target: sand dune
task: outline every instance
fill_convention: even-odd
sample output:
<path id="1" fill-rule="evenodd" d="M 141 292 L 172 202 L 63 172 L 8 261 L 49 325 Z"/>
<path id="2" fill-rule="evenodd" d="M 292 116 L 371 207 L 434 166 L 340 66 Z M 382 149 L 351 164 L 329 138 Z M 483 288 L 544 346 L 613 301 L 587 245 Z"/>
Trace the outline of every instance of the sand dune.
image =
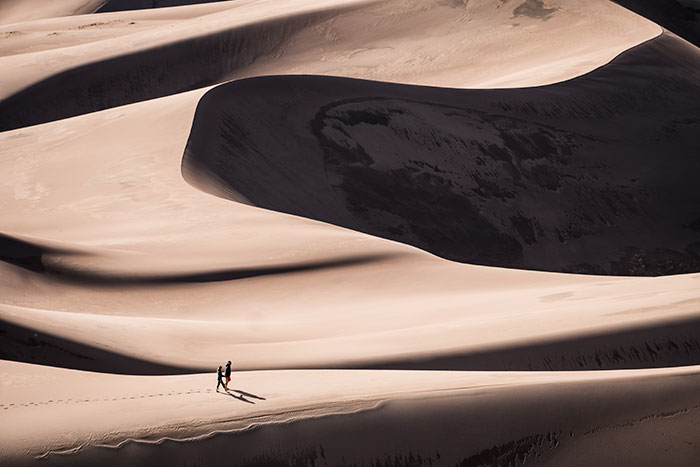
<path id="1" fill-rule="evenodd" d="M 604 68 L 563 84 L 522 90 L 461 91 L 326 78 L 262 78 L 233 82 L 210 91 L 200 102 L 183 162 L 184 175 L 205 190 L 238 201 L 328 222 L 423 248 L 444 258 L 476 264 L 544 270 L 631 275 L 654 275 L 697 271 L 700 266 L 699 232 L 700 192 L 692 187 L 700 166 L 695 153 L 700 107 L 700 53 L 697 48 L 669 34 L 630 50 Z"/>
<path id="2" fill-rule="evenodd" d="M 76 52 L 72 57 L 53 64 L 54 69 L 47 67 L 47 63 L 28 63 L 27 57 L 10 59 L 34 69 L 29 73 L 21 73 L 19 77 L 32 75 L 34 80 L 64 68 L 70 68 L 71 61 L 81 60 L 80 50 L 96 47 L 95 54 L 103 53 L 111 46 L 117 45 L 122 37 L 157 29 L 162 30 L 171 27 L 178 22 L 211 14 L 230 8 L 230 3 L 225 4 L 206 4 L 174 9 L 160 9 L 126 12 L 122 14 L 73 16 L 57 17 L 16 24 L 7 25 L 0 27 L 0 57 L 24 55 L 41 59 L 46 56 L 50 62 L 52 56 L 65 55 L 65 48 Z M 14 92 L 6 76 L 4 93 Z M 20 83 L 16 86 L 26 86 L 27 83 Z M 69 49 L 76 46 L 83 46 L 76 49 Z M 43 54 L 31 55 L 43 51 Z M 53 49 L 54 53 L 46 52 Z"/>
<path id="3" fill-rule="evenodd" d="M 104 0 L 0 0 L 0 24 L 8 24 L 54 17 L 85 14 L 93 12 L 106 1 Z"/>
<path id="4" fill-rule="evenodd" d="M 700 87 L 698 47 L 610 1 L 530 0 L 301 1 L 149 2 L 135 12 L 130 1 L 44 3 L 0 1 L 0 78 L 0 196 L 0 465 L 698 465 L 700 341 L 697 160 Z M 231 358 L 235 371 L 231 394 L 215 393 L 214 367 Z M 677 9 L 665 11 L 668 27 L 678 24 Z M 644 13 L 642 1 L 627 6 Z"/>
<path id="5" fill-rule="evenodd" d="M 680 0 L 662 3 L 651 0 L 615 0 L 615 2 L 655 22 L 687 40 L 697 46 L 700 46 L 700 3 L 696 0 Z"/>
<path id="6" fill-rule="evenodd" d="M 223 0 L 151 0 L 147 3 L 139 0 L 105 0 L 100 8 L 95 11 L 98 13 L 129 10 L 134 10 L 154 8 L 162 8 L 204 3 L 212 3 Z"/>
<path id="7" fill-rule="evenodd" d="M 0 58 L 0 66 L 21 71 L 4 75 L 0 80 L 0 129 L 7 130 L 180 92 L 240 77 L 274 74 L 307 73 L 348 76 L 420 84 L 463 87 L 529 86 L 554 82 L 579 75 L 606 63 L 622 51 L 660 33 L 659 27 L 607 1 L 581 2 L 558 0 L 553 8 L 532 8 L 481 0 L 464 4 L 439 1 L 390 1 L 330 0 L 311 3 L 298 0 L 260 4 L 256 2 L 222 2 L 173 8 L 181 17 L 139 27 L 140 18 L 161 15 L 169 9 L 108 13 L 91 18 L 79 17 L 61 20 L 61 28 L 84 28 L 93 23 L 122 26 L 115 40 L 104 39 L 59 49 L 43 50 Z M 204 13 L 218 8 L 217 14 Z"/>
<path id="8" fill-rule="evenodd" d="M 18 450 L 40 459 L 43 465 L 70 465 L 100 462 L 112 465 L 190 465 L 197 462 L 209 465 L 277 465 L 286 459 L 330 464 L 365 463 L 421 456 L 425 463 L 479 465 L 478 461 L 503 465 L 519 459 L 543 465 L 588 465 L 618 460 L 681 463 L 697 456 L 697 417 L 700 401 L 696 388 L 700 377 L 698 367 L 624 372 L 449 372 L 295 371 L 235 373 L 232 394 L 216 393 L 209 375 L 157 377 L 129 377 L 50 369 L 44 371 L 44 382 L 55 388 L 48 396 L 35 381 L 36 366 L 4 362 L 3 371 L 12 371 L 17 381 L 2 388 L 13 395 L 13 405 L 2 404 L 3 415 L 13 414 L 15 429 L 3 424 L 1 460 L 13 459 Z M 58 433 L 66 416 L 75 421 L 73 433 Z M 68 377 L 78 383 L 79 391 L 60 386 Z M 37 411 L 49 422 L 34 426 Z M 195 453 L 190 449 L 194 438 L 203 448 Z M 657 430 L 664 430 L 670 436 L 657 437 Z M 27 425 L 32 430 L 16 430 Z M 78 445 L 75 439 L 88 439 Z"/>

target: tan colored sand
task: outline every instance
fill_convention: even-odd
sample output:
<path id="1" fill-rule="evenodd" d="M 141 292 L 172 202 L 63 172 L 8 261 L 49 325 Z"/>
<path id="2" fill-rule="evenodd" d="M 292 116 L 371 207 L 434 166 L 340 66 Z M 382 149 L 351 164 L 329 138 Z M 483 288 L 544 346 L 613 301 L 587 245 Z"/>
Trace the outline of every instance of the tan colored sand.
<path id="1" fill-rule="evenodd" d="M 102 348 L 117 348 L 128 354 L 166 362 L 186 340 L 189 344 L 181 363 L 203 367 L 225 349 L 240 356 L 238 364 L 244 368 L 323 364 L 384 359 L 390 355 L 451 353 L 508 343 L 650 323 L 660 320 L 697 318 L 697 275 L 656 278 L 608 278 L 502 270 L 450 263 L 406 246 L 316 222 L 262 210 L 212 197 L 186 184 L 180 175 L 178 148 L 182 148 L 199 91 L 3 134 L 4 162 L 9 174 L 3 189 L 6 234 L 25 234 L 29 240 L 51 238 L 58 245 L 90 254 L 46 256 L 46 261 L 110 276 L 143 277 L 270 267 L 302 266 L 298 272 L 216 282 L 139 285 L 138 280 L 126 288 L 87 283 L 44 280 L 10 265 L 6 274 L 1 311 L 3 319 Z M 366 264 L 342 265 L 347 258 L 368 259 Z M 99 140 L 99 159 L 88 150 Z M 57 170 L 67 170 L 61 180 L 50 176 Z M 320 262 L 322 267 L 305 271 L 302 267 Z"/>
<path id="2" fill-rule="evenodd" d="M 107 0 L 0 0 L 0 24 L 7 24 L 25 22 L 45 18 L 93 13 Z"/>
<path id="3" fill-rule="evenodd" d="M 157 57 L 157 47 L 191 38 L 221 35 L 221 48 L 233 47 L 225 41 L 227 32 L 274 19 L 295 15 L 301 17 L 326 10 L 331 19 L 287 26 L 295 33 L 266 57 L 260 57 L 252 65 L 228 72 L 230 78 L 268 74 L 307 73 L 336 75 L 420 84 L 460 87 L 498 87 L 546 84 L 577 76 L 605 63 L 624 50 L 661 33 L 658 26 L 607 1 L 579 2 L 560 0 L 540 13 L 514 15 L 515 3 L 500 4 L 483 0 L 453 6 L 437 1 L 403 1 L 371 2 L 364 0 L 326 0 L 312 4 L 298 0 L 287 0 L 263 5 L 256 2 L 240 1 L 65 18 L 24 25 L 18 32 L 9 26 L 0 30 L 8 38 L 0 66 L 17 71 L 3 74 L 0 80 L 0 98 L 6 97 L 37 81 L 81 65 L 151 50 Z M 182 61 L 178 73 L 187 73 L 187 61 Z M 240 54 L 254 53 L 253 49 L 234 52 Z M 197 47 L 195 43 L 183 47 Z"/>
<path id="4" fill-rule="evenodd" d="M 15 459 L 19 455 L 35 457 L 97 446 L 118 447 L 135 440 L 156 443 L 166 439 L 199 441 L 218 432 L 239 432 L 281 423 L 303 422 L 334 414 L 358 414 L 369 411 L 392 419 L 392 405 L 405 403 L 403 411 L 420 413 L 421 407 L 447 399 L 448 404 L 460 407 L 453 417 L 467 409 L 478 412 L 478 405 L 491 405 L 490 398 L 500 399 L 500 391 L 513 395 L 518 387 L 523 394 L 551 391 L 550 400 L 561 398 L 577 401 L 575 386 L 597 388 L 597 393 L 577 398 L 609 404 L 613 415 L 631 418 L 646 414 L 653 415 L 675 404 L 661 400 L 658 407 L 631 407 L 620 400 L 624 396 L 615 390 L 615 384 L 622 387 L 634 385 L 653 395 L 653 385 L 666 380 L 666 390 L 689 396 L 689 384 L 700 377 L 698 367 L 637 371 L 581 372 L 456 372 L 338 371 L 298 371 L 234 372 L 229 394 L 215 391 L 216 382 L 212 375 L 160 376 L 143 377 L 106 375 L 7 362 L 2 362 L 0 369 L 3 399 L 0 407 L 4 417 L 11 415 L 13 424 L 3 424 L 0 432 L 4 441 L 0 456 L 5 461 Z M 562 418 L 568 409 L 558 406 L 542 417 L 580 429 L 594 423 L 605 425 L 605 417 L 574 420 Z M 489 424 L 498 423 L 500 416 L 482 413 L 482 430 L 490 431 Z M 345 415 L 345 423 L 358 423 L 349 415 Z M 445 427 L 450 427 L 455 420 L 444 418 Z M 69 430 L 62 429 L 66 420 L 72 420 Z M 505 433 L 522 430 L 516 424 Z M 436 409 L 433 417 L 444 412 Z M 368 452 L 356 452 L 359 458 Z M 361 437 L 354 442 L 368 442 Z M 321 441 L 310 438 L 309 444 Z M 484 399 L 484 392 L 492 394 Z"/>
<path id="5" fill-rule="evenodd" d="M 485 268 L 448 262 L 411 247 L 325 224 L 239 204 L 204 193 L 183 181 L 180 164 L 195 108 L 206 88 L 0 134 L 0 232 L 27 242 L 68 252 L 44 254 L 42 262 L 72 274 L 60 276 L 34 272 L 7 262 L 0 263 L 0 320 L 93 349 L 158 362 L 212 370 L 222 360 L 232 358 L 237 369 L 366 365 L 421 358 L 449 357 L 506 346 L 516 353 L 524 345 L 602 335 L 604 351 L 614 352 L 619 331 L 644 326 L 656 340 L 663 340 L 662 326 L 698 320 L 699 274 L 656 278 L 595 277 Z M 285 449 L 300 446 L 305 427 L 323 442 L 343 446 L 345 427 L 360 433 L 368 460 L 383 456 L 388 445 L 376 444 L 389 429 L 398 433 L 390 449 L 411 449 L 411 435 L 428 440 L 415 445 L 427 452 L 436 438 L 443 439 L 453 459 L 499 444 L 560 429 L 588 442 L 564 444 L 559 464 L 580 460 L 581 448 L 593 456 L 610 450 L 610 440 L 643 426 L 665 427 L 684 448 L 665 458 L 691 464 L 697 454 L 687 428 L 697 421 L 697 367 L 619 371 L 559 372 L 266 371 L 236 374 L 234 381 L 250 403 L 213 392 L 214 373 L 179 376 L 116 376 L 0 361 L 1 463 L 20 464 L 50 452 L 86 447 L 75 454 L 49 457 L 51 462 L 94 462 L 125 451 L 92 451 L 87 446 L 119 444 L 131 438 L 154 441 L 167 437 L 185 439 L 262 423 L 266 429 L 239 434 L 254 437 L 247 455 L 264 453 L 265 436 L 289 437 Z M 295 32 L 276 53 L 230 74 L 228 78 L 267 73 L 318 73 L 445 86 L 531 86 L 574 77 L 603 65 L 619 53 L 660 33 L 659 27 L 608 2 L 547 1 L 542 19 L 513 15 L 516 1 L 495 9 L 496 2 L 430 2 L 431 9 L 418 2 L 287 2 L 232 2 L 159 10 L 40 20 L 3 26 L 1 68 L 0 91 L 4 97 L 61 71 L 115 56 L 128 65 L 130 54 L 200 35 L 328 8 L 332 16 Z M 0 2 L 3 23 L 34 19 L 26 2 Z M 647 454 L 662 452 L 670 445 L 642 432 Z M 42 16 L 69 15 L 64 3 L 60 10 L 43 10 Z M 633 339 L 624 343 L 635 351 L 647 342 Z M 192 280 L 192 276 L 213 274 L 222 280 Z M 208 440 L 185 443 L 195 453 Z M 558 403 L 547 413 L 546 398 Z M 363 6 L 340 13 L 339 6 Z M 422 423 L 409 423 L 415 413 Z"/>

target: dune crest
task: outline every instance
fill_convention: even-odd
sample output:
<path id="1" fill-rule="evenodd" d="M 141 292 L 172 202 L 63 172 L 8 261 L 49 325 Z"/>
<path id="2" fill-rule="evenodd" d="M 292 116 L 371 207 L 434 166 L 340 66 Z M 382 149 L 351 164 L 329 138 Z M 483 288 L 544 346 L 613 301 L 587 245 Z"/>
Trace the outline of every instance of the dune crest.
<path id="1" fill-rule="evenodd" d="M 512 465 L 699 465 L 700 405 L 700 192 L 697 187 L 700 106 L 700 53 L 694 45 L 608 0 L 239 0 L 216 2 L 158 0 L 136 3 L 130 0 L 44 2 L 0 0 L 0 224 L 0 465 L 183 465 L 232 466 L 369 465 L 386 467 Z M 671 26 L 694 24 L 674 16 L 693 9 L 652 10 Z M 215 369 L 232 360 L 232 380 L 225 391 Z M 641 12 L 647 0 L 623 0 Z M 75 14 L 102 6 L 100 14 Z"/>
<path id="2" fill-rule="evenodd" d="M 551 8 L 522 7 L 529 2 L 474 0 L 466 3 L 437 0 L 406 1 L 328 0 L 311 3 L 299 0 L 286 0 L 262 5 L 256 2 L 218 2 L 172 8 L 108 13 L 93 16 L 89 23 L 84 16 L 62 21 L 52 33 L 75 35 L 75 29 L 86 28 L 79 37 L 90 37 L 90 24 L 97 23 L 120 31 L 113 41 L 105 38 L 60 48 L 0 57 L 0 65 L 10 69 L 23 69 L 21 74 L 8 73 L 0 78 L 0 129 L 9 130 L 181 92 L 244 77 L 264 75 L 308 73 L 451 87 L 505 87 L 541 85 L 572 78 L 606 63 L 622 51 L 661 33 L 660 27 L 605 0 L 582 3 L 571 0 L 556 0 Z M 144 22 L 172 11 L 164 21 Z"/>
<path id="3" fill-rule="evenodd" d="M 680 122 L 700 120 L 700 55 L 696 48 L 669 34 L 628 51 L 603 68 L 566 83 L 532 89 L 485 91 L 424 88 L 327 78 L 303 77 L 258 78 L 220 86 L 205 95 L 199 105 L 183 161 L 183 175 L 204 190 L 235 200 L 245 199 L 253 205 L 316 219 L 417 246 L 447 259 L 483 265 L 555 271 L 626 275 L 652 275 L 695 272 L 700 268 L 700 244 L 698 240 L 700 193 L 691 186 L 700 166 L 693 152 L 698 137 L 694 125 Z"/>

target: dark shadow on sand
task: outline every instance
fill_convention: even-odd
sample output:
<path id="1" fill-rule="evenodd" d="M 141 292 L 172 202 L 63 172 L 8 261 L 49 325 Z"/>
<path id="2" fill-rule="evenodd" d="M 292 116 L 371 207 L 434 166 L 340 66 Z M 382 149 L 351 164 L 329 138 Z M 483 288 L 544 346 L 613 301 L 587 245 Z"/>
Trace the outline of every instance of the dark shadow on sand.
<path id="1" fill-rule="evenodd" d="M 33 83 L 0 101 L 0 132 L 48 122 L 133 103 L 189 91 L 225 81 L 236 70 L 253 62 L 262 55 L 273 52 L 297 31 L 327 17 L 329 12 L 320 11 L 309 13 L 299 13 L 187 38 L 144 50 L 128 52 L 118 57 L 99 60 L 56 73 L 43 80 Z M 167 2 L 174 4 L 186 2 L 172 0 Z"/>
<path id="2" fill-rule="evenodd" d="M 688 366 L 700 364 L 700 317 L 656 325 L 648 325 L 595 334 L 550 340 L 533 344 L 514 344 L 510 346 L 469 353 L 438 356 L 420 359 L 405 358 L 374 364 L 363 364 L 349 367 L 361 369 L 443 370 L 498 371 L 568 371 L 634 369 Z"/>
<path id="3" fill-rule="evenodd" d="M 237 389 L 231 389 L 228 391 L 231 391 L 239 393 L 240 395 L 259 400 L 266 400 L 266 398 L 250 393 Z"/>
<path id="4" fill-rule="evenodd" d="M 0 233 L 0 261 L 12 264 L 33 272 L 44 272 L 45 268 L 41 257 L 48 254 L 65 255 L 84 255 L 84 253 L 66 249 L 58 249 L 37 244 L 4 234 Z"/>
<path id="5" fill-rule="evenodd" d="M 61 282 L 101 287 L 162 286 L 192 283 L 228 281 L 266 276 L 339 268 L 373 263 L 392 258 L 395 254 L 374 254 L 325 260 L 310 261 L 276 266 L 222 269 L 180 274 L 164 274 L 144 275 L 112 274 L 94 271 L 73 269 L 58 263 L 46 261 L 45 256 L 49 254 L 59 254 L 71 255 L 73 252 L 48 248 L 36 243 L 32 243 L 6 235 L 0 234 L 0 260 L 23 268 L 30 271 L 44 274 L 49 279 Z"/>
<path id="6" fill-rule="evenodd" d="M 94 13 L 100 13 L 136 10 L 158 8 L 163 8 L 210 3 L 214 3 L 227 0 L 152 0 L 148 2 L 144 2 L 143 0 L 109 0 Z"/>
<path id="7" fill-rule="evenodd" d="M 169 375 L 201 373 L 205 369 L 183 366 L 172 366 L 148 361 L 117 353 L 95 348 L 91 346 L 0 320 L 0 359 L 12 361 L 103 373 L 134 375 Z"/>
<path id="8" fill-rule="evenodd" d="M 616 3 L 631 11 L 652 21 L 669 30 L 695 45 L 700 47 L 700 5 L 694 6 L 690 4 L 686 5 L 676 0 L 661 1 L 655 0 L 612 0 Z"/>

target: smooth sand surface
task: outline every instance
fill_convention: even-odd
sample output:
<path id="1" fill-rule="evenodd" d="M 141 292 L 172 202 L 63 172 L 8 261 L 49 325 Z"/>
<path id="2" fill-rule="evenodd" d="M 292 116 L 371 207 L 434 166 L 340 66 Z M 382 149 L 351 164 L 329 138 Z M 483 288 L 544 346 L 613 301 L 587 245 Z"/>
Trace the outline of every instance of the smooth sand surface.
<path id="1" fill-rule="evenodd" d="M 0 0 L 0 24 L 10 24 L 23 22 L 46 18 L 92 13 L 105 3 L 105 0 Z"/>
<path id="2" fill-rule="evenodd" d="M 605 0 L 584 3 L 560 0 L 549 9 L 533 1 L 534 7 L 521 8 L 513 2 L 505 3 L 482 0 L 465 3 L 434 0 L 409 1 L 327 0 L 312 2 L 289 0 L 263 3 L 246 0 L 62 18 L 48 23 L 41 34 L 75 37 L 66 46 L 0 57 L 0 67 L 17 71 L 0 76 L 0 129 L 10 129 L 176 93 L 235 78 L 261 75 L 305 73 L 345 76 L 415 84 L 461 87 L 529 86 L 546 84 L 577 76 L 606 63 L 624 50 L 661 33 L 660 27 Z M 93 30 L 115 29 L 113 39 L 93 35 Z M 14 41 L 22 40 L 9 25 L 6 34 Z"/>
<path id="3" fill-rule="evenodd" d="M 543 465 L 696 465 L 699 461 L 700 274 L 694 262 L 699 196 L 692 188 L 697 166 L 697 48 L 652 23 L 608 1 L 283 1 L 233 1 L 84 15 L 100 7 L 84 2 L 35 15 L 32 2 L 0 1 L 0 65 L 11 72 L 0 74 L 0 189 L 0 465 L 289 465 L 293 462 L 332 465 L 493 465 L 513 463 Z M 215 392 L 215 368 L 231 358 L 235 371 L 230 394 Z M 420 223 L 442 228 L 443 241 L 420 243 Z M 521 246 L 525 263 L 496 262 L 512 242 Z M 416 193 L 382 176 L 407 171 L 410 187 L 443 187 Z M 569 264 L 604 264 L 593 275 L 559 273 Z M 457 234 L 448 227 L 464 213 L 481 213 Z M 351 191 L 339 160 L 352 168 L 373 167 L 348 178 L 361 188 Z M 456 258 L 466 243 L 492 261 Z M 612 276 L 611 260 L 633 275 L 682 274 L 641 277 Z M 473 197 L 467 206 L 446 193 L 447 187 Z M 630 242 L 636 248 L 623 260 L 613 254 Z M 458 137 L 473 149 L 449 152 Z M 395 205 L 387 205 L 381 188 L 390 189 Z M 587 216 L 566 218 L 567 209 Z"/>
<path id="4" fill-rule="evenodd" d="M 4 416 L 12 415 L 14 424 L 1 427 L 4 442 L 0 455 L 10 460 L 21 454 L 60 464 L 77 460 L 89 460 L 99 448 L 98 457 L 116 464 L 146 465 L 158 452 L 167 459 L 185 465 L 195 457 L 176 442 L 236 443 L 225 448 L 243 465 L 258 453 L 292 455 L 295 449 L 325 446 L 327 461 L 334 465 L 344 456 L 347 461 L 380 459 L 395 446 L 397 454 L 407 455 L 406 440 L 414 455 L 421 451 L 432 456 L 439 450 L 442 463 L 456 463 L 467 449 L 492 448 L 488 442 L 518 440 L 513 446 L 501 447 L 505 452 L 518 450 L 544 457 L 559 456 L 558 462 L 595 459 L 595 455 L 578 457 L 570 454 L 580 445 L 604 445 L 600 431 L 624 432 L 621 425 L 660 425 L 664 418 L 689 416 L 697 424 L 700 396 L 693 389 L 700 381 L 699 367 L 639 371 L 573 372 L 436 372 L 366 371 L 358 370 L 235 372 L 228 392 L 217 392 L 211 375 L 129 377 L 89 373 L 5 362 L 2 371 L 13 375 L 11 382 L 3 377 L 3 393 L 9 398 L 0 406 Z M 680 452 L 656 459 L 677 459 L 698 454 L 697 433 L 680 434 L 680 440 L 652 441 L 658 446 L 685 447 Z M 147 451 L 141 460 L 113 454 L 113 447 L 128 450 L 137 446 Z M 300 439 L 287 439 L 278 432 L 292 431 L 292 426 L 308 433 Z M 353 449 L 349 451 L 340 447 L 352 432 Z M 400 425 L 410 420 L 411 426 L 404 438 Z M 656 450 L 638 446 L 637 457 Z M 225 460 L 211 455 L 212 465 L 225 465 Z M 251 437 L 268 438 L 265 442 L 247 443 Z M 661 393 L 678 397 L 656 399 Z M 72 422 L 70 429 L 64 430 L 66 419 Z M 518 413 L 512 422 L 507 411 Z M 44 421 L 37 425 L 37 413 Z M 237 433 L 242 439 L 226 436 Z M 648 433 L 643 439 L 654 439 Z"/>

